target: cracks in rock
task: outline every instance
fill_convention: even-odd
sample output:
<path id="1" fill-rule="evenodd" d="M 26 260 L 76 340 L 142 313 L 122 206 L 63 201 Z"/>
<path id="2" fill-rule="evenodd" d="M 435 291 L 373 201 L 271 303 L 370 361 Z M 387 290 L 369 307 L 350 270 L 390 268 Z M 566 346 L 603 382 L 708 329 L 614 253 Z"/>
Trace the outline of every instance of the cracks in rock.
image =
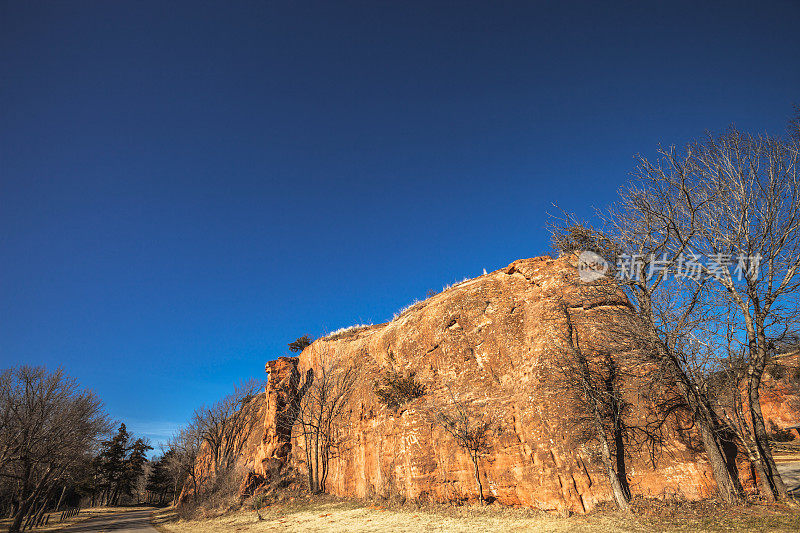
<path id="1" fill-rule="evenodd" d="M 568 310 L 590 310 L 600 308 L 613 308 L 624 307 L 633 310 L 632 305 L 628 302 L 619 301 L 617 302 L 610 302 L 605 300 L 588 304 L 584 304 L 567 306 Z"/>
<path id="2" fill-rule="evenodd" d="M 591 477 L 589 474 L 588 470 L 584 461 L 581 457 L 578 457 L 578 463 L 580 466 L 582 470 L 584 475 L 587 479 L 587 487 L 591 489 L 593 482 Z"/>
<path id="3" fill-rule="evenodd" d="M 467 346 L 466 350 L 467 350 L 465 355 L 464 357 L 464 361 L 468 361 L 474 358 L 476 359 L 475 355 L 475 351 L 471 346 Z"/>
<path id="4" fill-rule="evenodd" d="M 504 271 L 508 275 L 520 274 L 522 276 L 531 284 L 538 287 L 541 287 L 541 283 L 535 280 L 512 264 L 512 265 Z"/>

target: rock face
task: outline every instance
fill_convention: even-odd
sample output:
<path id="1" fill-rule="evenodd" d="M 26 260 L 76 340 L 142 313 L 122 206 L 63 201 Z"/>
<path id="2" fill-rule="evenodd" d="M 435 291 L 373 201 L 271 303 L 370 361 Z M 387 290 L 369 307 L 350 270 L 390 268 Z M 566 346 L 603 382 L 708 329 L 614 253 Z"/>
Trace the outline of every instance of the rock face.
<path id="1" fill-rule="evenodd" d="M 612 363 L 624 368 L 633 348 L 623 335 L 608 335 L 632 316 L 625 295 L 605 292 L 587 297 L 578 281 L 575 259 L 542 257 L 516 261 L 508 267 L 456 285 L 408 309 L 390 323 L 354 329 L 316 341 L 296 358 L 282 358 L 267 365 L 269 376 L 264 434 L 255 456 L 246 461 L 260 477 L 288 462 L 302 471 L 305 467 L 302 443 L 283 430 L 280 421 L 314 363 L 313 353 L 324 352 L 357 366 L 362 373 L 348 411 L 347 446 L 331 461 L 326 490 L 340 495 L 359 496 L 401 494 L 407 497 L 447 501 L 476 498 L 477 489 L 470 457 L 447 433 L 429 421 L 430 406 L 447 405 L 455 394 L 478 405 L 492 406 L 503 414 L 502 426 L 490 453 L 480 460 L 480 474 L 486 494 L 503 504 L 585 512 L 611 497 L 596 445 L 581 436 L 585 407 L 565 393 L 556 359 L 565 338 L 566 322 L 555 318 L 562 307 L 591 324 L 576 333 L 590 354 L 602 354 Z M 636 433 L 625 443 L 627 476 L 633 493 L 654 496 L 674 494 L 694 499 L 712 494 L 715 485 L 684 411 L 679 407 L 664 415 L 650 439 Z M 643 394 L 636 385 L 645 381 L 646 368 L 631 368 L 623 390 L 629 407 L 623 419 L 629 427 L 653 429 L 653 398 L 673 398 L 674 391 L 658 390 Z M 414 372 L 427 393 L 395 410 L 382 406 L 374 392 L 374 384 L 388 372 Z"/>
<path id="2" fill-rule="evenodd" d="M 298 358 L 290 357 L 281 357 L 276 360 L 267 363 L 266 370 L 269 376 L 266 391 L 266 401 L 263 436 L 254 458 L 254 470 L 257 475 L 264 476 L 274 475 L 278 471 L 291 463 L 292 444 L 291 439 L 291 406 L 298 396 L 300 377 L 298 370 Z"/>
<path id="3" fill-rule="evenodd" d="M 768 366 L 762 381 L 762 385 L 760 389 L 762 413 L 768 429 L 773 428 L 784 429 L 800 425 L 800 352 L 777 357 Z M 800 432 L 796 431 L 792 433 L 796 439 L 800 438 Z"/>
<path id="4" fill-rule="evenodd" d="M 261 422 L 259 430 L 254 430 L 244 445 L 237 465 L 241 472 L 246 472 L 239 489 L 240 495 L 250 495 L 272 479 L 276 478 L 292 465 L 291 456 L 292 447 L 291 440 L 291 423 L 287 422 L 291 411 L 289 407 L 297 399 L 300 374 L 297 369 L 298 357 L 281 357 L 276 360 L 268 362 L 265 369 L 269 376 L 265 394 L 258 397 L 258 419 L 255 423 Z M 211 469 L 199 462 L 201 473 L 208 473 Z"/>

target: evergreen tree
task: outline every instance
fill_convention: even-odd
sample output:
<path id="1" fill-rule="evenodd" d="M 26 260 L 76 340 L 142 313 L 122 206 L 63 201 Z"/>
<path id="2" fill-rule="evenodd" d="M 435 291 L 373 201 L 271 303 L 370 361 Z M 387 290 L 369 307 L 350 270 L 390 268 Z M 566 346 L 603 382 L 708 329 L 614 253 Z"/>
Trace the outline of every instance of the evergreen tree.
<path id="1" fill-rule="evenodd" d="M 130 435 L 124 423 L 122 423 L 117 432 L 111 439 L 102 442 L 98 468 L 102 492 L 101 503 L 107 505 L 115 505 L 119 500 L 120 492 L 126 473 L 126 461 L 129 448 Z"/>
<path id="2" fill-rule="evenodd" d="M 146 455 L 147 451 L 154 449 L 144 440 L 139 437 L 130 448 L 125 463 L 125 469 L 120 488 L 120 493 L 131 497 L 136 486 L 138 481 L 144 474 L 144 467 L 148 460 Z"/>
<path id="3" fill-rule="evenodd" d="M 312 344 L 313 340 L 308 334 L 298 338 L 294 341 L 288 344 L 289 350 L 296 353 L 301 352 L 307 347 Z"/>
<path id="4" fill-rule="evenodd" d="M 101 443 L 101 450 L 95 462 L 98 481 L 98 487 L 100 494 L 99 503 L 107 505 L 117 505 L 123 496 L 132 496 L 136 484 L 144 472 L 144 466 L 147 461 L 146 453 L 153 448 L 143 439 L 139 438 L 131 443 L 132 436 L 123 422 L 112 438 Z"/>
<path id="5" fill-rule="evenodd" d="M 146 490 L 148 493 L 148 503 L 164 504 L 172 490 L 172 484 L 166 463 L 170 459 L 165 456 L 156 459 L 151 462 L 151 469 L 147 479 Z"/>

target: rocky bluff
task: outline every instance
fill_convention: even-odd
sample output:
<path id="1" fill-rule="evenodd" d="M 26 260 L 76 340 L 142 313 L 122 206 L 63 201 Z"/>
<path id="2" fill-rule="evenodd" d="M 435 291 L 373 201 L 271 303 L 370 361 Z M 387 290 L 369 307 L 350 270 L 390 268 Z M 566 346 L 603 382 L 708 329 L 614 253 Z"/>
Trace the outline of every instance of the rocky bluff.
<path id="1" fill-rule="evenodd" d="M 586 512 L 612 496 L 595 444 L 577 435 L 583 408 L 563 395 L 563 376 L 554 366 L 554 348 L 564 336 L 566 324 L 550 318 L 555 307 L 565 305 L 590 318 L 612 309 L 615 322 L 634 319 L 625 295 L 611 293 L 590 300 L 578 289 L 576 259 L 568 256 L 557 259 L 541 257 L 516 261 L 508 267 L 455 285 L 413 306 L 386 324 L 356 328 L 316 341 L 296 358 L 284 357 L 266 364 L 269 377 L 263 410 L 263 430 L 245 451 L 240 464 L 261 478 L 288 466 L 304 471 L 303 445 L 286 428 L 287 405 L 298 393 L 313 362 L 312 353 L 321 349 L 360 367 L 362 374 L 347 413 L 348 446 L 331 460 L 326 490 L 339 495 L 354 496 L 401 494 L 406 497 L 448 501 L 477 497 L 473 468 L 467 453 L 425 416 L 425 405 L 448 401 L 448 391 L 457 390 L 477 402 L 491 403 L 503 413 L 503 424 L 490 453 L 481 460 L 480 473 L 486 495 L 503 504 Z M 626 471 L 632 493 L 649 496 L 678 495 L 692 499 L 711 495 L 715 485 L 686 411 L 678 405 L 665 414 L 652 438 L 633 439 L 626 443 Z M 373 385 L 389 370 L 415 373 L 427 393 L 395 410 L 380 404 Z M 582 341 L 624 366 L 633 344 L 624 338 L 609 341 L 606 333 L 620 326 L 603 317 L 582 333 Z M 627 426 L 647 428 L 652 422 L 652 398 L 669 398 L 674 392 L 660 389 L 644 395 L 634 386 L 624 388 L 629 407 L 622 419 Z"/>

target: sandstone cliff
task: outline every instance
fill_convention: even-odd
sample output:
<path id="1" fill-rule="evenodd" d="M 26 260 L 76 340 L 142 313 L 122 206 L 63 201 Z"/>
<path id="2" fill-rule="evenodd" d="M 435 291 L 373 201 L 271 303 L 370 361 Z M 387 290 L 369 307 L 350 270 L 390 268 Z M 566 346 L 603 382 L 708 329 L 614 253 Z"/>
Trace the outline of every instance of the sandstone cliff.
<path id="1" fill-rule="evenodd" d="M 776 428 L 783 429 L 800 425 L 800 353 L 792 353 L 776 357 L 767 367 L 760 390 L 762 412 L 768 429 Z M 746 402 L 746 390 L 743 386 L 742 395 Z M 794 432 L 795 439 L 800 438 L 797 432 Z"/>
<path id="2" fill-rule="evenodd" d="M 316 341 L 296 359 L 282 358 L 267 365 L 269 380 L 263 442 L 248 463 L 258 475 L 268 476 L 270 471 L 289 462 L 301 471 L 304 467 L 301 441 L 293 440 L 278 421 L 312 364 L 312 352 L 326 351 L 359 366 L 363 374 L 350 409 L 349 446 L 332 462 L 326 490 L 337 494 L 357 496 L 399 494 L 442 501 L 475 498 L 475 484 L 470 460 L 448 435 L 429 422 L 425 406 L 448 401 L 446 391 L 456 390 L 469 399 L 499 408 L 504 412 L 503 429 L 490 453 L 480 464 L 485 491 L 501 503 L 584 513 L 611 496 L 594 444 L 580 439 L 576 421 L 582 418 L 581 407 L 563 395 L 553 357 L 564 331 L 564 324 L 552 319 L 555 306 L 565 305 L 584 317 L 599 317 L 581 335 L 596 353 L 607 353 L 621 365 L 630 364 L 631 343 L 608 331 L 623 331 L 631 312 L 623 295 L 603 292 L 588 296 L 580 290 L 574 259 L 542 257 L 516 261 L 506 268 L 458 284 L 414 306 L 389 323 L 350 330 Z M 632 493 L 653 496 L 675 493 L 692 499 L 712 494 L 714 483 L 682 408 L 666 414 L 653 439 L 627 443 L 627 471 Z M 414 371 L 427 394 L 394 411 L 379 404 L 372 385 L 387 371 Z M 671 390 L 650 391 L 646 399 L 634 385 L 625 389 L 630 408 L 625 422 L 632 427 L 648 427 L 652 422 L 652 398 L 669 398 Z M 629 377 L 647 369 L 630 369 Z"/>

